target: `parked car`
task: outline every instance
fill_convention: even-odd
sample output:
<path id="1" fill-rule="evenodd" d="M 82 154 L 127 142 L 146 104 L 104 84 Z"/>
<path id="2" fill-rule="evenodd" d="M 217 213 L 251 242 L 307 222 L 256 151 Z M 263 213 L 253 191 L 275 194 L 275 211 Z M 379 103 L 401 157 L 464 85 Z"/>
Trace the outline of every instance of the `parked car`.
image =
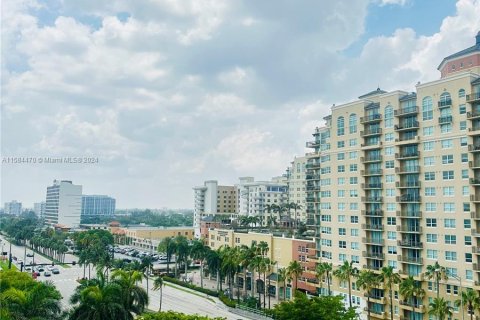
<path id="1" fill-rule="evenodd" d="M 36 270 L 39 272 L 44 272 L 44 268 L 40 266 L 39 267 L 38 266 Z"/>
<path id="2" fill-rule="evenodd" d="M 33 253 L 27 253 L 27 255 L 25 256 L 29 257 L 33 257 Z"/>
<path id="3" fill-rule="evenodd" d="M 58 268 L 55 268 L 50 271 L 54 274 L 59 274 L 60 272 Z"/>
<path id="4" fill-rule="evenodd" d="M 51 273 L 49 271 L 45 271 L 44 274 L 45 277 L 47 277 L 51 276 Z"/>
<path id="5" fill-rule="evenodd" d="M 32 270 L 32 268 L 30 267 L 25 267 L 25 271 L 31 272 Z"/>
<path id="6" fill-rule="evenodd" d="M 56 267 L 54 266 L 49 265 L 48 267 L 47 265 L 47 269 L 51 271 L 52 270 Z"/>

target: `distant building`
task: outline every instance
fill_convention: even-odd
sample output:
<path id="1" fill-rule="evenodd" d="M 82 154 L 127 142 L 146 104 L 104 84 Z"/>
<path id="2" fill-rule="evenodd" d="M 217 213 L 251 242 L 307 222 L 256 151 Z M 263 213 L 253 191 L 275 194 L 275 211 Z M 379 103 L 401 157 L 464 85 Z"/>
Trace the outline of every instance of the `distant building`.
<path id="1" fill-rule="evenodd" d="M 46 202 L 40 202 L 38 203 L 34 203 L 34 211 L 36 215 L 40 218 L 43 218 L 45 214 Z"/>
<path id="2" fill-rule="evenodd" d="M 75 228 L 79 227 L 80 223 L 82 199 L 82 185 L 73 185 L 72 181 L 62 180 L 63 181 L 54 180 L 53 185 L 48 187 L 47 188 L 45 212 L 44 218 L 47 225 L 52 226 L 59 225 L 65 227 Z"/>
<path id="3" fill-rule="evenodd" d="M 115 209 L 116 201 L 114 198 L 104 195 L 82 195 L 82 207 L 81 216 L 82 218 L 86 217 L 103 216 L 111 216 L 115 213 Z"/>
<path id="4" fill-rule="evenodd" d="M 6 202 L 4 206 L 4 212 L 5 214 L 14 215 L 20 215 L 22 212 L 22 203 L 15 200 L 14 200 L 10 202 Z"/>
<path id="5" fill-rule="evenodd" d="M 198 186 L 193 188 L 194 192 L 194 221 L 193 226 L 196 233 L 196 237 L 200 237 L 200 223 L 202 218 L 211 215 L 234 215 L 237 211 L 237 190 L 235 186 L 219 186 L 217 180 L 208 180 L 210 181 L 205 181 L 203 186 Z"/>
<path id="6" fill-rule="evenodd" d="M 115 241 L 119 244 L 124 244 L 151 251 L 152 252 L 157 250 L 158 246 L 162 239 L 169 237 L 183 236 L 190 240 L 194 238 L 194 231 L 193 227 L 153 227 L 145 225 L 141 225 L 125 227 L 120 227 L 118 223 L 114 224 L 110 223 L 108 227 L 115 238 Z"/>
<path id="7" fill-rule="evenodd" d="M 297 204 L 297 210 L 291 209 L 292 218 L 298 220 L 302 222 L 306 222 L 307 217 L 306 212 L 306 184 L 309 184 L 306 180 L 306 169 L 307 157 L 295 157 L 293 161 L 291 162 L 291 166 L 287 168 L 286 179 L 287 177 L 288 191 L 288 202 Z M 296 218 L 295 215 L 295 210 L 296 212 Z"/>

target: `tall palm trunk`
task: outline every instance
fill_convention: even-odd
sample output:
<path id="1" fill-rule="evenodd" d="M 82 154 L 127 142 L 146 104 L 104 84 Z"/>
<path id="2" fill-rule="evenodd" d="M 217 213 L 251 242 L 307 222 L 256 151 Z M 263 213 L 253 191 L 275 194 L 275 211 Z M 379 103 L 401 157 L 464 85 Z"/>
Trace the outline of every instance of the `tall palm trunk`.
<path id="1" fill-rule="evenodd" d="M 389 290 L 390 306 L 390 312 L 391 320 L 393 320 L 393 292 L 391 282 L 390 284 Z"/>
<path id="2" fill-rule="evenodd" d="M 203 259 L 200 264 L 200 276 L 201 284 L 201 288 L 203 288 Z"/>
<path id="3" fill-rule="evenodd" d="M 328 270 L 327 272 L 327 279 L 328 293 L 329 297 L 331 295 L 331 291 L 330 276 Z"/>
<path id="4" fill-rule="evenodd" d="M 266 281 L 266 272 L 264 272 L 263 280 L 265 281 L 263 281 L 264 291 L 263 289 L 264 293 L 264 298 L 263 307 L 265 310 L 266 306 L 266 294 L 267 290 Z"/>
<path id="5" fill-rule="evenodd" d="M 352 304 L 351 293 L 351 285 L 350 278 L 348 279 L 348 283 L 349 299 L 349 307 L 352 308 Z"/>
<path id="6" fill-rule="evenodd" d="M 367 293 L 367 320 L 370 320 L 371 319 L 370 314 L 370 295 L 371 294 Z"/>

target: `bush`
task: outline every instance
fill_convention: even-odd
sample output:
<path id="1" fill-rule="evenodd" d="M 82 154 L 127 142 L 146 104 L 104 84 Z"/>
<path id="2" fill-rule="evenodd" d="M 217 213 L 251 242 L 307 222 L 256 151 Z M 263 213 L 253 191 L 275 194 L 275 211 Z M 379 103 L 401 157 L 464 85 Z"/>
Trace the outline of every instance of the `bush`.
<path id="1" fill-rule="evenodd" d="M 222 293 L 219 294 L 219 299 L 226 305 L 229 307 L 234 308 L 236 307 L 236 302 L 232 300 L 231 300 L 226 296 Z"/>
<path id="2" fill-rule="evenodd" d="M 220 296 L 219 295 L 217 291 L 209 290 L 211 289 L 202 288 L 192 284 L 186 283 L 175 278 L 164 276 L 163 279 L 168 282 L 187 288 L 210 295 L 216 297 Z"/>

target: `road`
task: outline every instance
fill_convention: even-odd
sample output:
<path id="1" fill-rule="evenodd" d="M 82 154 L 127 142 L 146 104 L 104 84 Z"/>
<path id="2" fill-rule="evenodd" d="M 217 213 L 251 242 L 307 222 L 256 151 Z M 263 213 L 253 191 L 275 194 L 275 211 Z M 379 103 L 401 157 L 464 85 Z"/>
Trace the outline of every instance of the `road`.
<path id="1" fill-rule="evenodd" d="M 196 314 L 214 317 L 224 317 L 228 320 L 247 319 L 247 318 L 239 316 L 228 311 L 223 308 L 223 304 L 213 302 L 208 299 L 168 286 L 164 286 L 163 290 L 162 311 L 171 310 L 188 314 Z M 46 277 L 42 274 L 38 279 L 40 281 L 52 281 L 60 292 L 63 298 L 61 302 L 64 309 L 70 309 L 69 300 L 78 284 L 77 279 L 82 278 L 84 270 L 82 266 L 76 265 L 66 268 L 59 266 L 60 274 L 54 275 L 50 277 Z M 151 310 L 158 310 L 159 306 L 159 291 L 152 291 L 153 280 L 149 280 L 149 292 L 150 302 L 148 308 Z M 24 254 L 24 247 L 12 244 L 12 255 L 23 260 Z M 35 263 L 51 263 L 50 260 L 35 253 L 34 259 Z M 1 242 L 0 246 L 4 244 L 4 251 L 9 251 L 9 244 L 2 235 L 0 236 Z M 66 262 L 70 262 L 77 259 L 74 255 L 67 255 Z M 141 284 L 146 290 L 146 279 Z M 14 261 L 13 262 L 20 270 L 20 265 Z M 92 276 L 96 273 L 92 268 L 91 274 Z M 27 263 L 34 258 L 27 258 Z M 31 250 L 27 249 L 27 253 L 32 252 Z M 86 273 L 88 277 L 88 267 Z"/>

